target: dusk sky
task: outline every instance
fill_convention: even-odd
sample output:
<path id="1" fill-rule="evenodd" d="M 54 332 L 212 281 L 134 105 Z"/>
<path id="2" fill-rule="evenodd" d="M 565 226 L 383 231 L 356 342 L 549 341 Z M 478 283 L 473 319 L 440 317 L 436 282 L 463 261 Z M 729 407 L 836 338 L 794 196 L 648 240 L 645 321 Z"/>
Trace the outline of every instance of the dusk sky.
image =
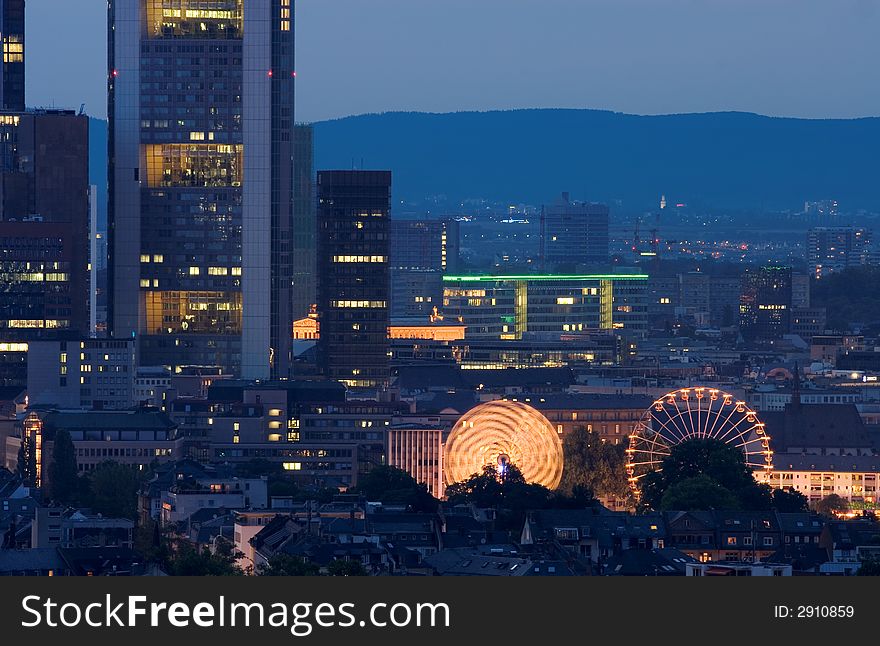
<path id="1" fill-rule="evenodd" d="M 880 57 L 880 0 L 443 0 L 300 0 L 297 4 L 297 121 L 312 121 L 367 112 L 413 110 L 438 112 L 536 107 L 597 108 L 644 114 L 732 110 L 814 118 L 880 115 L 880 87 L 874 70 Z M 28 105 L 78 108 L 83 102 L 89 115 L 105 118 L 106 0 L 28 0 Z"/>

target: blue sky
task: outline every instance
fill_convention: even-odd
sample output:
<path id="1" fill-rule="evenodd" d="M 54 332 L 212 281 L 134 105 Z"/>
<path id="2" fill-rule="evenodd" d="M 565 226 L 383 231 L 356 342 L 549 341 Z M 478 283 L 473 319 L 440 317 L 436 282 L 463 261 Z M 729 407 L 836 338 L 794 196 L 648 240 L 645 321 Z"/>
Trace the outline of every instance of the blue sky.
<path id="1" fill-rule="evenodd" d="M 459 111 L 536 107 L 584 107 L 646 114 L 724 110 L 750 111 L 772 115 L 820 118 L 880 115 L 880 87 L 875 69 L 880 56 L 880 0 L 442 0 L 299 0 L 297 7 L 297 120 L 307 121 L 389 110 Z M 78 108 L 83 102 L 91 115 L 105 117 L 106 0 L 28 0 L 28 104 Z"/>

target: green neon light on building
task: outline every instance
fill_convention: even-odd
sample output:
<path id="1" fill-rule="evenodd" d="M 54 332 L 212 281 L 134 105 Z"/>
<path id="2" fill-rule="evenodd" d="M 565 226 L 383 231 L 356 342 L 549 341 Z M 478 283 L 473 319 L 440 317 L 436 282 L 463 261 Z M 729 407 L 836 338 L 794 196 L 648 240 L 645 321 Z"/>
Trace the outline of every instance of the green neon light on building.
<path id="1" fill-rule="evenodd" d="M 486 275 L 464 276 L 443 276 L 443 282 L 489 282 L 512 281 L 595 281 L 608 280 L 612 281 L 623 280 L 646 280 L 650 277 L 646 274 L 599 274 L 577 275 L 556 275 L 530 274 L 528 275 Z"/>

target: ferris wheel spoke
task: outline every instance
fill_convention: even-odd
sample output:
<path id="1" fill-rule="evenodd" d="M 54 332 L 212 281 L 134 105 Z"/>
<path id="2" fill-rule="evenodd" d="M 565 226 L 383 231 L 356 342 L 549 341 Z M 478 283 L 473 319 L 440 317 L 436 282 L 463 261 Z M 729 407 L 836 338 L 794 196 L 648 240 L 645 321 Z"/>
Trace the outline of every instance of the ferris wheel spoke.
<path id="1" fill-rule="evenodd" d="M 712 415 L 712 402 L 713 400 L 710 392 L 706 418 L 704 426 L 704 437 L 709 437 L 710 430 L 709 429 L 709 422 Z M 720 415 L 720 410 L 715 413 L 715 421 L 712 425 L 712 429 L 714 430 L 715 423 Z"/>
<path id="2" fill-rule="evenodd" d="M 663 428 L 667 430 L 671 433 L 673 433 L 673 431 L 666 423 L 661 420 L 656 420 L 660 423 Z M 676 426 L 676 430 L 675 433 L 677 433 L 680 439 L 684 440 L 687 437 L 681 433 Z"/>
<path id="3" fill-rule="evenodd" d="M 743 437 L 752 432 L 756 429 L 759 428 L 758 424 L 754 424 L 750 427 L 742 431 L 727 442 L 730 444 L 734 444 L 738 440 Z M 754 440 L 750 440 L 737 444 L 737 446 L 744 446 L 751 442 L 756 440 L 760 441 L 760 436 L 755 436 Z"/>
<path id="4" fill-rule="evenodd" d="M 723 429 L 730 421 L 732 417 L 736 411 L 735 405 L 732 405 L 731 410 L 727 417 L 722 424 L 721 428 Z M 717 424 L 718 419 L 717 418 L 710 432 L 712 434 L 711 437 L 714 437 L 715 427 Z M 720 412 L 719 417 L 720 419 Z"/>
<path id="5" fill-rule="evenodd" d="M 769 444 L 769 439 L 756 413 L 742 402 L 734 399 L 731 394 L 715 389 L 700 387 L 677 390 L 657 399 L 645 414 L 631 436 L 626 455 L 626 473 L 634 494 L 639 497 L 639 480 L 653 470 L 660 470 L 664 458 L 672 453 L 672 447 L 689 440 L 711 438 L 736 447 L 742 451 L 746 464 L 755 469 L 763 468 L 765 473 L 772 470 L 773 453 Z M 696 397 L 696 402 L 692 405 L 690 399 Z M 705 407 L 702 400 L 708 396 Z M 723 410 L 730 405 L 729 413 Z"/>
<path id="6" fill-rule="evenodd" d="M 731 441 L 725 439 L 732 433 L 734 433 L 741 424 L 748 419 L 748 411 L 743 413 L 743 417 L 730 426 L 724 434 L 717 437 L 716 439 L 729 443 Z"/>
<path id="7" fill-rule="evenodd" d="M 677 419 L 682 419 L 682 423 L 684 424 L 683 411 L 678 407 L 677 399 L 673 396 L 673 404 L 675 407 L 677 413 L 675 417 L 670 416 L 673 422 L 677 428 L 679 428 L 678 424 Z M 682 436 L 684 440 L 690 439 L 692 437 L 692 433 L 687 432 L 686 428 L 682 430 Z"/>

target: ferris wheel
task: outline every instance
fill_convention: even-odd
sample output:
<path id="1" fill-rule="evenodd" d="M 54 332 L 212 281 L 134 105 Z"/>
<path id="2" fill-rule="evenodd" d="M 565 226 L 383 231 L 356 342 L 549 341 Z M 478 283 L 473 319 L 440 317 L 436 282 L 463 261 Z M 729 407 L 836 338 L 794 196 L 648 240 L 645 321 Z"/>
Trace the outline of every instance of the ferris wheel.
<path id="1" fill-rule="evenodd" d="M 695 387 L 674 391 L 656 400 L 642 416 L 629 439 L 629 446 L 626 450 L 626 469 L 631 487 L 637 496 L 639 480 L 648 473 L 661 468 L 663 459 L 668 456 L 673 446 L 693 439 L 713 439 L 741 448 L 748 467 L 767 473 L 773 469 L 770 439 L 756 413 L 743 402 L 735 400 L 731 394 L 715 389 Z"/>

